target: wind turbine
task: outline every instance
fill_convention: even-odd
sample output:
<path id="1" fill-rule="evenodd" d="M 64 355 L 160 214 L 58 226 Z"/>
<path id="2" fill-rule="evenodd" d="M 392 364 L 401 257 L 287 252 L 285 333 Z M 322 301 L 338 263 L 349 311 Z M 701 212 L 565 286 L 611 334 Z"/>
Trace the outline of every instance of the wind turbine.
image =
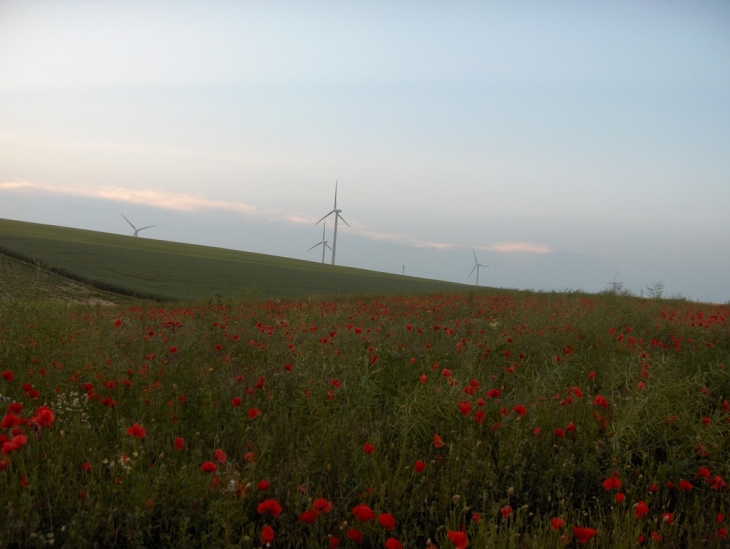
<path id="1" fill-rule="evenodd" d="M 336 184 L 334 203 L 334 209 L 318 221 L 315 225 L 327 218 L 330 215 L 334 213 L 335 215 L 335 221 L 333 241 L 332 250 L 332 259 L 331 264 L 335 265 L 336 244 L 337 236 L 338 219 L 341 219 L 349 228 L 349 225 L 340 214 L 341 210 L 337 208 L 337 181 Z"/>
<path id="2" fill-rule="evenodd" d="M 316 244 L 308 250 L 306 251 L 310 251 L 320 245 L 324 246 L 323 247 L 322 250 L 322 262 L 324 265 L 325 255 L 325 248 L 329 248 L 331 250 L 333 249 L 330 247 L 325 239 L 325 236 L 326 222 L 323 226 L 323 230 L 322 241 Z"/>
<path id="3" fill-rule="evenodd" d="M 122 213 L 122 216 L 129 224 L 134 230 L 134 232 L 133 237 L 137 237 L 139 232 L 141 231 L 155 226 L 155 225 L 144 227 L 137 229 Z"/>
<path id="4" fill-rule="evenodd" d="M 489 268 L 488 266 L 480 264 L 475 253 L 475 251 L 473 248 L 473 252 L 475 261 L 475 265 L 470 273 L 468 278 L 470 278 L 471 274 L 473 274 L 474 270 L 476 270 L 476 286 L 479 286 L 479 271 L 480 267 L 484 267 Z"/>

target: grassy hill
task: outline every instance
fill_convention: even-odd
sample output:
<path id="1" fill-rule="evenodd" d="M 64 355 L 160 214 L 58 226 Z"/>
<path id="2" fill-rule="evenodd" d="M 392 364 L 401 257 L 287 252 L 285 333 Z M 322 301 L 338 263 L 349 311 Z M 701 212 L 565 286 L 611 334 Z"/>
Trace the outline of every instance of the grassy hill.
<path id="1" fill-rule="evenodd" d="M 78 229 L 0 219 L 0 252 L 13 257 L 36 261 L 53 272 L 90 284 L 97 288 L 126 295 L 165 300 L 201 299 L 215 296 L 234 297 L 257 294 L 263 297 L 288 297 L 314 295 L 425 292 L 466 289 L 464 285 L 358 269 L 225 249 L 131 237 Z"/>

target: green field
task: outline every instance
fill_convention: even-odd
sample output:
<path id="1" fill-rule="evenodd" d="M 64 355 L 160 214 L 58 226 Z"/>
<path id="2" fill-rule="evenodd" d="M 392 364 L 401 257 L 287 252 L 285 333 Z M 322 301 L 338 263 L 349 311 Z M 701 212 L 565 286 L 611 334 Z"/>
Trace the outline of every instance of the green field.
<path id="1" fill-rule="evenodd" d="M 730 513 L 730 337 L 727 306 L 621 296 L 484 291 L 462 294 L 267 301 L 104 307 L 0 300 L 0 549 L 50 547 L 305 549 L 482 549 L 628 549 L 650 547 L 719 549 L 728 546 Z"/>
<path id="2" fill-rule="evenodd" d="M 268 255 L 110 234 L 91 231 L 0 219 L 0 252 L 38 261 L 55 272 L 89 283 L 98 288 L 128 295 L 163 300 L 205 299 L 212 297 L 298 297 L 316 295 L 403 293 L 463 290 L 465 285 L 277 257 Z"/>

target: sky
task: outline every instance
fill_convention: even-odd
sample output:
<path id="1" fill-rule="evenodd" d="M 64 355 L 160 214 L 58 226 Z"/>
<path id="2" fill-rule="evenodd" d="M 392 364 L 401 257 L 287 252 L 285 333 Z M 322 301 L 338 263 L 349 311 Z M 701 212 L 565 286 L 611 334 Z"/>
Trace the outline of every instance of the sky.
<path id="1" fill-rule="evenodd" d="M 474 284 L 474 253 L 481 264 L 479 284 L 502 288 L 601 291 L 615 280 L 638 295 L 661 281 L 665 295 L 722 303 L 730 301 L 730 7 L 729 1 L 491 1 L 353 1 L 303 2 L 163 1 L 69 2 L 0 0 L 0 217 L 129 235 L 132 231 L 122 214 L 138 227 L 154 225 L 139 236 L 321 261 L 322 226 L 314 223 L 333 209 L 334 190 L 347 225 L 338 224 L 336 261 L 340 265 Z M 331 216 L 324 230 L 331 246 L 333 238 Z"/>

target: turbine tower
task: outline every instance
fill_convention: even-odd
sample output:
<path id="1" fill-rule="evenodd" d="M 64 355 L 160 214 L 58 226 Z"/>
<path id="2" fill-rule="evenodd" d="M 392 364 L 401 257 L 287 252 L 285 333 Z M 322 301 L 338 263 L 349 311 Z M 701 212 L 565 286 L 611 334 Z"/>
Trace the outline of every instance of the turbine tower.
<path id="1" fill-rule="evenodd" d="M 310 251 L 318 246 L 322 245 L 323 246 L 322 251 L 322 264 L 324 264 L 325 256 L 325 248 L 329 248 L 331 251 L 332 249 L 328 244 L 326 239 L 325 241 L 325 236 L 326 222 L 323 226 L 323 230 L 322 241 L 316 244 L 308 250 L 306 251 Z"/>
<path id="2" fill-rule="evenodd" d="M 337 239 L 337 235 L 338 219 L 342 220 L 349 228 L 349 225 L 340 214 L 341 210 L 337 208 L 337 181 L 336 183 L 335 195 L 334 202 L 334 206 L 333 210 L 320 219 L 315 225 L 319 223 L 334 213 L 335 215 L 335 221 L 333 241 L 332 250 L 332 259 L 331 264 L 335 266 L 336 243 Z"/>
<path id="3" fill-rule="evenodd" d="M 155 226 L 155 225 L 144 227 L 137 229 L 122 213 L 122 216 L 129 224 L 134 230 L 134 232 L 133 237 L 137 237 L 139 232 L 141 231 Z"/>
<path id="4" fill-rule="evenodd" d="M 468 278 L 470 278 L 471 274 L 473 274 L 474 270 L 476 270 L 476 285 L 478 288 L 479 284 L 479 269 L 482 267 L 490 268 L 486 265 L 479 264 L 474 248 L 473 251 L 475 261 L 475 265 L 470 273 Z"/>

